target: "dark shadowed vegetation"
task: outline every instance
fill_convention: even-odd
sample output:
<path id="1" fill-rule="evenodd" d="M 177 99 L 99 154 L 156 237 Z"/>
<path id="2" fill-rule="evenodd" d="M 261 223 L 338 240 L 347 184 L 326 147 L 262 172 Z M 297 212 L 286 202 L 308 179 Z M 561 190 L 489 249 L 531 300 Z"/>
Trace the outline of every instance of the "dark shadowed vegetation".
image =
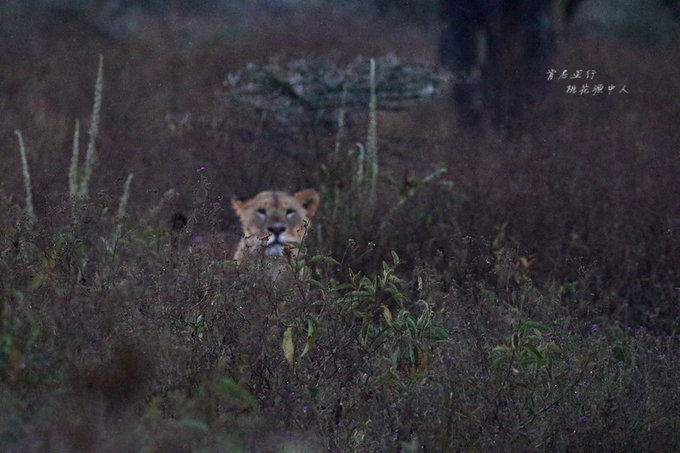
<path id="1" fill-rule="evenodd" d="M 455 76 L 437 68 L 438 13 L 383 1 L 373 6 L 348 2 L 207 2 L 204 9 L 189 8 L 185 2 L 48 2 L 44 5 L 12 1 L 0 5 L 0 144 L 0 450 L 10 452 L 208 452 L 675 451 L 680 449 L 679 343 L 680 317 L 680 72 L 677 28 L 669 24 L 661 38 L 639 24 L 653 9 L 628 20 L 645 36 L 610 31 L 566 34 L 541 73 L 530 113 L 532 127 L 509 137 L 470 131 L 448 101 Z M 241 230 L 228 200 L 249 197 L 265 189 L 295 190 L 314 186 L 321 195 L 321 206 L 284 283 L 276 285 L 231 260 Z M 101 109 L 93 115 L 99 53 L 104 58 Z M 557 79 L 564 70 L 596 71 L 593 80 Z M 88 151 L 93 145 L 92 177 L 83 193 Z M 29 172 L 34 215 L 28 210 L 25 177 Z M 574 31 L 593 17 L 576 11 Z M 79 157 L 72 163 L 76 127 Z M 24 168 L 16 129 L 23 139 Z"/>

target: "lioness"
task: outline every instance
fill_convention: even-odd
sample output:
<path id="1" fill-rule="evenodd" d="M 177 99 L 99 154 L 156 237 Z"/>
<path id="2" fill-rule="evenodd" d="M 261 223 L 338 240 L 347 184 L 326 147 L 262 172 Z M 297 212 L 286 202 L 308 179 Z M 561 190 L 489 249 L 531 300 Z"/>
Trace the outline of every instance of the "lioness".
<path id="1" fill-rule="evenodd" d="M 264 191 L 247 201 L 232 200 L 232 205 L 240 219 L 243 231 L 243 235 L 233 258 L 239 263 L 250 260 L 254 258 L 259 261 L 268 256 L 279 257 L 289 253 L 293 256 L 297 256 L 298 248 L 289 246 L 291 242 L 300 242 L 303 238 L 310 220 L 314 216 L 319 204 L 319 195 L 314 189 L 304 189 L 291 196 L 287 192 L 275 191 Z"/>

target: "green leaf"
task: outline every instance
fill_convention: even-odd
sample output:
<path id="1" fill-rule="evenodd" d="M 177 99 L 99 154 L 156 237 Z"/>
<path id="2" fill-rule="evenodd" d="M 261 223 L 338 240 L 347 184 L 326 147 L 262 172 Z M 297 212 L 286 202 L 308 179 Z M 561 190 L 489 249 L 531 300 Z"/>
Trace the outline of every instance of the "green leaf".
<path id="1" fill-rule="evenodd" d="M 528 328 L 533 328 L 544 331 L 548 331 L 550 330 L 548 326 L 539 322 L 531 320 L 528 320 L 523 323 L 523 327 Z"/>
<path id="2" fill-rule="evenodd" d="M 225 395 L 235 396 L 246 403 L 251 406 L 255 406 L 258 404 L 258 400 L 251 394 L 249 390 L 235 382 L 233 379 L 226 377 L 219 380 L 215 383 L 215 389 Z"/>
<path id="3" fill-rule="evenodd" d="M 417 332 L 417 329 L 415 321 L 413 318 L 413 317 L 410 316 L 405 319 L 405 320 L 409 330 L 413 333 Z"/>
<path id="4" fill-rule="evenodd" d="M 512 334 L 511 341 L 511 345 L 514 350 L 519 349 L 520 337 L 519 333 L 516 332 Z"/>
<path id="5" fill-rule="evenodd" d="M 372 337 L 370 347 L 374 349 L 377 349 L 389 340 L 389 337 L 387 337 L 388 329 L 387 327 L 379 330 L 373 327 L 368 334 Z"/>
<path id="6" fill-rule="evenodd" d="M 548 342 L 550 343 L 547 343 L 546 348 L 551 352 L 555 354 L 560 354 L 562 353 L 562 349 L 556 344 L 552 342 Z"/>
<path id="7" fill-rule="evenodd" d="M 528 343 L 524 343 L 524 348 L 531 352 L 537 359 L 542 361 L 543 357 L 539 350 L 535 347 L 535 345 Z"/>
<path id="8" fill-rule="evenodd" d="M 208 425 L 201 421 L 195 419 L 185 418 L 179 421 L 179 425 L 184 429 L 189 430 L 193 430 L 198 431 L 204 434 L 208 434 L 210 431 Z"/>
<path id="9" fill-rule="evenodd" d="M 362 347 L 366 347 L 368 344 L 368 331 L 370 324 L 366 322 L 365 322 L 360 331 L 359 340 Z"/>
<path id="10" fill-rule="evenodd" d="M 419 317 L 417 321 L 417 326 L 420 330 L 424 330 L 428 327 L 431 320 L 431 313 L 426 303 L 426 308 L 424 309 L 422 313 Z"/>
<path id="11" fill-rule="evenodd" d="M 625 359 L 625 352 L 623 348 L 619 345 L 617 345 L 612 348 L 612 352 L 617 361 L 623 362 Z"/>
<path id="12" fill-rule="evenodd" d="M 317 280 L 310 278 L 306 280 L 310 285 L 318 289 L 323 290 L 327 290 L 328 288 L 323 284 Z"/>
<path id="13" fill-rule="evenodd" d="M 293 331 L 293 327 L 288 327 L 285 331 L 283 337 L 282 343 L 282 347 L 284 354 L 285 358 L 291 367 L 294 367 L 294 352 Z"/>
<path id="14" fill-rule="evenodd" d="M 340 291 L 348 290 L 353 288 L 353 285 L 349 283 L 341 283 L 336 286 L 335 285 L 335 290 Z"/>
<path id="15" fill-rule="evenodd" d="M 373 291 L 356 291 L 351 293 L 351 297 L 352 296 L 358 299 L 364 299 L 362 300 L 368 299 L 372 300 L 375 296 L 375 292 Z"/>
<path id="16" fill-rule="evenodd" d="M 340 263 L 332 257 L 320 255 L 316 255 L 309 259 L 310 263 L 316 263 L 329 264 L 337 266 L 340 266 Z"/>
<path id="17" fill-rule="evenodd" d="M 398 363 L 398 359 L 400 354 L 400 350 L 398 346 L 397 348 L 394 349 L 391 355 L 391 362 L 394 366 L 395 365 Z"/>
<path id="18" fill-rule="evenodd" d="M 383 315 L 386 321 L 389 326 L 393 326 L 394 321 L 391 312 L 387 306 L 385 305 L 381 305 L 382 311 L 383 311 Z"/>
<path id="19" fill-rule="evenodd" d="M 493 348 L 492 351 L 496 353 L 500 353 L 504 355 L 510 354 L 511 353 L 511 349 L 506 345 L 498 345 Z"/>
<path id="20" fill-rule="evenodd" d="M 427 331 L 425 337 L 430 340 L 439 341 L 447 341 L 450 339 L 450 335 L 446 329 L 442 326 L 436 325 L 432 325 Z"/>
<path id="21" fill-rule="evenodd" d="M 300 356 L 301 358 L 305 356 L 309 351 L 314 343 L 316 339 L 316 329 L 312 321 L 308 320 L 307 340 Z"/>
<path id="22" fill-rule="evenodd" d="M 45 275 L 41 274 L 38 274 L 31 280 L 27 287 L 27 292 L 32 292 L 39 288 L 44 282 L 45 280 Z"/>
<path id="23" fill-rule="evenodd" d="M 359 282 L 359 287 L 366 287 L 373 288 L 376 286 L 375 285 L 372 280 L 371 280 L 367 277 L 363 276 Z"/>
<path id="24" fill-rule="evenodd" d="M 400 259 L 396 252 L 395 251 L 391 251 L 391 253 L 394 265 L 396 266 L 399 265 L 400 261 Z"/>

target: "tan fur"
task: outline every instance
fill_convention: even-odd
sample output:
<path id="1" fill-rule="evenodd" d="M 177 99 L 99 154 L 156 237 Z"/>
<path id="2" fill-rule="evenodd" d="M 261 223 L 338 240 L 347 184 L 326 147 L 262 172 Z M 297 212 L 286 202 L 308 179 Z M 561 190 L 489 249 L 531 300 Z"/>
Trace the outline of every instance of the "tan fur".
<path id="1" fill-rule="evenodd" d="M 232 200 L 232 205 L 240 219 L 243 231 L 243 236 L 237 248 L 234 258 L 239 264 L 245 261 L 260 261 L 266 257 L 280 257 L 286 255 L 297 256 L 298 247 L 291 247 L 291 243 L 299 243 L 304 236 L 310 220 L 314 216 L 319 204 L 319 195 L 314 189 L 304 189 L 292 195 L 279 191 L 265 191 L 246 201 Z"/>

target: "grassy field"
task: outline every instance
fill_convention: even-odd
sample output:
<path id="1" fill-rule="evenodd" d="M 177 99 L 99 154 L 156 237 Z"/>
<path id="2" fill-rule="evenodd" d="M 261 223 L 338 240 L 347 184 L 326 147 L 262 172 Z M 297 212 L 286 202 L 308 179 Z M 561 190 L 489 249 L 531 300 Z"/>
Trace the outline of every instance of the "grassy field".
<path id="1" fill-rule="evenodd" d="M 460 128 L 445 91 L 423 99 L 387 98 L 380 78 L 407 67 L 440 81 L 436 60 L 437 26 L 422 17 L 415 23 L 349 6 L 249 7 L 245 1 L 219 15 L 176 8 L 154 13 L 132 7 L 113 17 L 94 7 L 27 8 L 12 1 L 0 7 L 0 299 L 0 449 L 4 452 L 205 452 L 676 451 L 680 449 L 680 155 L 680 49 L 677 36 L 658 43 L 642 37 L 567 37 L 550 66 L 558 70 L 596 70 L 598 82 L 618 88 L 601 96 L 565 94 L 565 84 L 545 81 L 531 127 L 519 136 L 479 135 Z M 317 188 L 322 204 L 287 282 L 275 286 L 231 260 L 241 229 L 228 201 L 270 189 Z M 272 91 L 270 80 L 302 80 L 307 76 L 357 87 L 358 102 L 328 105 L 318 101 L 323 93 Z M 369 58 L 377 58 L 377 110 L 369 108 Z M 81 193 L 88 150 L 95 152 L 87 194 Z M 30 174 L 33 216 L 27 211 L 26 173 Z M 170 219 L 181 211 L 187 225 L 173 230 Z M 77 168 L 72 165 L 76 121 L 79 132 Z M 21 132 L 27 169 L 23 169 L 17 130 Z M 101 85 L 101 109 L 94 108 L 96 85 Z M 101 54 L 103 83 L 95 84 Z M 378 133 L 368 132 L 373 112 Z M 367 158 L 377 149 L 377 168 Z M 98 120 L 96 141 L 89 135 Z"/>

